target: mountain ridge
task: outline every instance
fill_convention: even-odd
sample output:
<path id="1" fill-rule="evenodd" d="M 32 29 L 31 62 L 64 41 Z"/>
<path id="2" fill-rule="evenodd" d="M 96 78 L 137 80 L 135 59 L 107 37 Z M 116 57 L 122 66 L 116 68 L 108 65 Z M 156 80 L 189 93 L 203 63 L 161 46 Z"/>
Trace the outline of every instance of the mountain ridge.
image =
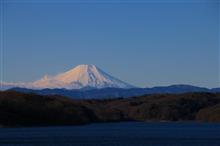
<path id="1" fill-rule="evenodd" d="M 128 89 L 118 88 L 106 88 L 96 89 L 92 88 L 86 89 L 74 89 L 70 90 L 66 89 L 43 89 L 37 90 L 22 88 L 12 88 L 9 90 L 14 90 L 19 92 L 28 93 L 34 93 L 42 95 L 60 95 L 69 97 L 73 99 L 95 99 L 112 98 L 116 98 L 121 97 L 125 98 L 129 97 L 138 96 L 149 94 L 161 94 L 165 93 L 172 94 L 176 94 L 194 92 L 206 92 L 215 93 L 220 92 L 219 88 L 208 89 L 208 88 L 192 86 L 190 85 L 172 85 L 170 86 L 164 86 L 148 88 L 132 88 Z"/>

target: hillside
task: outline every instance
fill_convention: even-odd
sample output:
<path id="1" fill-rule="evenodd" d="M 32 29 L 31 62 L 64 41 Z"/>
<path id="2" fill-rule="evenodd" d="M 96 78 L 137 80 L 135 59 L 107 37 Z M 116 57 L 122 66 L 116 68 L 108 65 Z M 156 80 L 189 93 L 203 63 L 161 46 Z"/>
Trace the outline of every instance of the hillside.
<path id="1" fill-rule="evenodd" d="M 2 91 L 0 95 L 0 126 L 40 126 L 63 125 L 71 125 L 92 123 L 96 122 L 129 121 L 133 120 L 136 121 L 184 121 L 193 120 L 215 122 L 220 122 L 220 112 L 219 108 L 220 100 L 220 94 L 210 93 L 196 93 L 174 94 L 157 94 L 128 98 L 107 99 L 103 100 L 94 99 L 86 100 L 74 100 L 60 96 L 46 96 L 34 94 L 22 93 L 14 91 Z"/>

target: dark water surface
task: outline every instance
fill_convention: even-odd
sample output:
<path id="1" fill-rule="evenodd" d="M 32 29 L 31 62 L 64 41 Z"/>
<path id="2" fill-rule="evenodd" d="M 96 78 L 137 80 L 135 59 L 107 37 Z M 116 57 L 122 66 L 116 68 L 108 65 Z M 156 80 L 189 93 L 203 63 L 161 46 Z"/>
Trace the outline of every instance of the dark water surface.
<path id="1" fill-rule="evenodd" d="M 48 127 L 36 128 L 0 128 L 0 145 L 8 146 L 29 145 L 39 145 L 43 146 L 60 145 L 88 146 L 134 146 L 177 146 L 220 146 L 220 124 L 196 123 L 184 122 L 186 123 L 166 122 L 159 123 L 127 122 L 120 123 L 111 123 L 93 124 L 81 126 Z"/>

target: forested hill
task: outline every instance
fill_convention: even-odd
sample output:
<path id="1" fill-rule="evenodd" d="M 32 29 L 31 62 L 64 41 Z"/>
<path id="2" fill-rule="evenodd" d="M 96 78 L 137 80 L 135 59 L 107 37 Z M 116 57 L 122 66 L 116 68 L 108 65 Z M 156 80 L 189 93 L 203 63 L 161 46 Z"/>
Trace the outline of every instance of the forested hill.
<path id="1" fill-rule="evenodd" d="M 43 126 L 87 124 L 97 122 L 108 122 L 131 121 L 190 121 L 188 120 L 197 121 L 220 122 L 220 94 L 214 93 L 195 93 L 173 94 L 154 94 L 128 98 L 106 99 L 100 100 L 96 99 L 80 100 L 75 100 L 60 96 L 47 96 L 25 93 L 21 93 L 14 91 L 0 91 L 0 125 L 4 127 L 7 126 Z"/>

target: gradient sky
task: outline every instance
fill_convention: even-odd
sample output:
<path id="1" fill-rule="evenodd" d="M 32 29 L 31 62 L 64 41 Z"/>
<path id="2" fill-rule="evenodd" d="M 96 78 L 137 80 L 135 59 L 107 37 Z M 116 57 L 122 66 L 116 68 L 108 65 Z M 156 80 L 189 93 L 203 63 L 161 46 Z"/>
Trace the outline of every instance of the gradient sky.
<path id="1" fill-rule="evenodd" d="M 208 87 L 215 87 L 219 86 L 219 14 L 219 0 L 188 1 L 187 3 L 182 1 L 169 1 L 164 2 L 160 1 L 118 2 L 120 1 L 111 2 L 107 1 L 103 2 L 92 1 L 88 2 L 72 2 L 68 1 L 62 2 L 57 1 L 37 2 L 19 2 L 9 1 L 1 3 L 1 27 L 3 28 L 1 46 L 1 68 L 2 80 L 7 82 L 28 81 L 37 80 L 46 74 L 51 75 L 66 71 L 80 64 L 93 64 L 110 74 L 120 79 L 137 86 L 144 87 L 159 86 L 175 84 L 189 84 Z"/>

